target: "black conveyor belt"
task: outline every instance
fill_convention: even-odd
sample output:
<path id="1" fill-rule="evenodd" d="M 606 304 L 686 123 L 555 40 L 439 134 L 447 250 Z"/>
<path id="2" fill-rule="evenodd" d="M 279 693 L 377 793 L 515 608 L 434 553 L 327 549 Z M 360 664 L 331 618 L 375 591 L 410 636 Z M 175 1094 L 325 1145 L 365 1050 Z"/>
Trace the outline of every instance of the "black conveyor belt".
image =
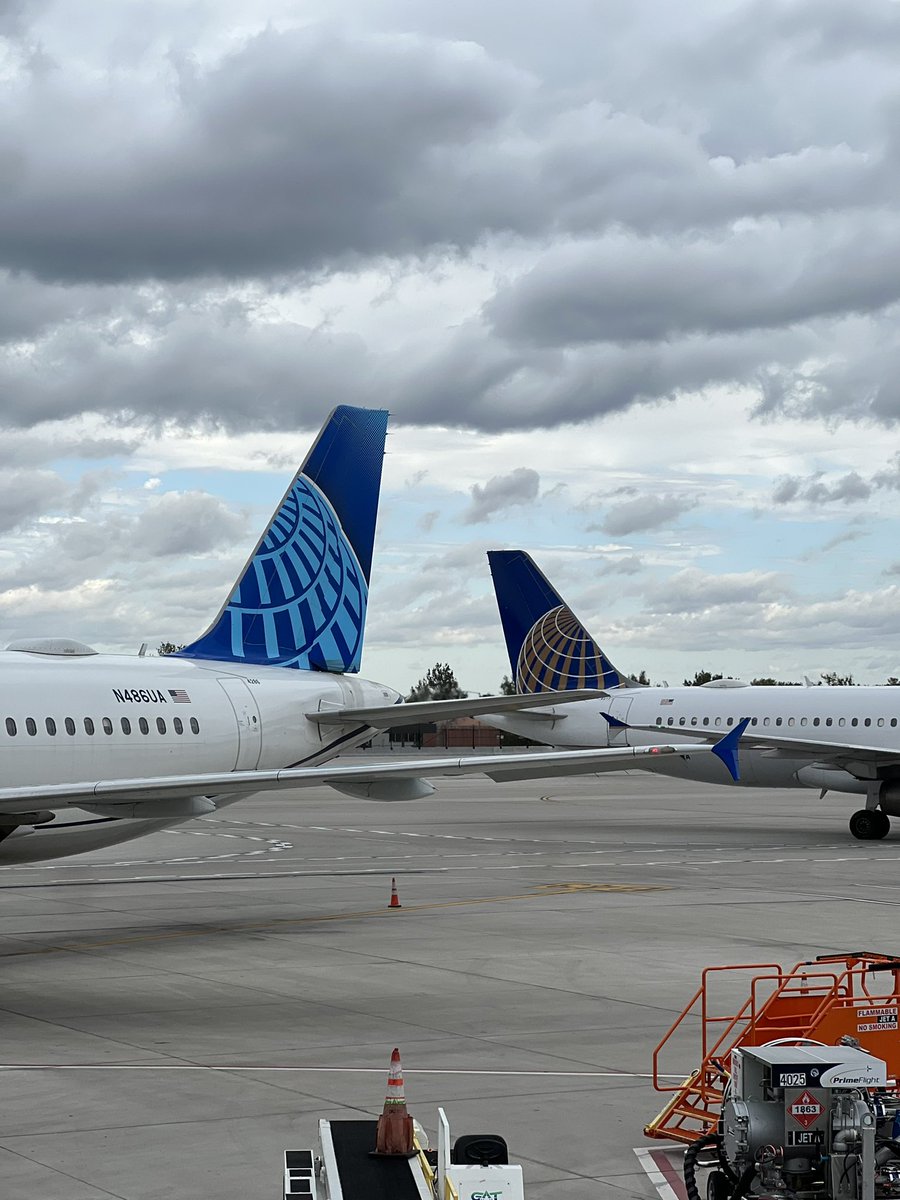
<path id="1" fill-rule="evenodd" d="M 377 1158 L 370 1155 L 375 1146 L 377 1121 L 373 1120 L 346 1121 L 338 1120 L 329 1123 L 342 1188 L 345 1200 L 419 1200 L 419 1192 L 413 1176 L 409 1160 L 405 1158 Z"/>

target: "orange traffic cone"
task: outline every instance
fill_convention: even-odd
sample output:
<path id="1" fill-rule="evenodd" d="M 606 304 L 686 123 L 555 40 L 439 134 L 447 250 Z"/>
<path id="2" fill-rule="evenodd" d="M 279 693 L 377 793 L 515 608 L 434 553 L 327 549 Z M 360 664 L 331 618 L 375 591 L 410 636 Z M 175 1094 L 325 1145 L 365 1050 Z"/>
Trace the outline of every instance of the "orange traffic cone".
<path id="1" fill-rule="evenodd" d="M 395 1048 L 392 1053 L 387 1089 L 382 1115 L 378 1119 L 377 1126 L 375 1155 L 413 1157 L 416 1153 L 413 1143 L 413 1120 L 407 1111 L 405 1098 L 399 1049 Z"/>
<path id="2" fill-rule="evenodd" d="M 399 900 L 396 878 L 392 877 L 391 884 L 391 895 L 389 904 L 389 908 L 401 908 L 402 906 Z"/>

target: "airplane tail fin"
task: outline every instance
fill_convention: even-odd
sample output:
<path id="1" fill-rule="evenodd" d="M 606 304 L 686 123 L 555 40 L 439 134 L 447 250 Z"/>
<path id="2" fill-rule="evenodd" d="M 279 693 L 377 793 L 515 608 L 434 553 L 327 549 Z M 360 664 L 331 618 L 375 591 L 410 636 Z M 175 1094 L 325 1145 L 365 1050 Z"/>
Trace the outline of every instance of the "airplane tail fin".
<path id="1" fill-rule="evenodd" d="M 513 676 L 518 692 L 524 693 L 592 687 L 634 686 L 634 681 L 617 670 L 525 551 L 488 551 L 488 557 Z"/>
<path id="2" fill-rule="evenodd" d="M 388 412 L 339 405 L 331 413 L 242 571 L 231 594 L 215 621 L 201 637 L 178 652 L 182 657 L 335 672 L 356 672 L 360 665 Z"/>

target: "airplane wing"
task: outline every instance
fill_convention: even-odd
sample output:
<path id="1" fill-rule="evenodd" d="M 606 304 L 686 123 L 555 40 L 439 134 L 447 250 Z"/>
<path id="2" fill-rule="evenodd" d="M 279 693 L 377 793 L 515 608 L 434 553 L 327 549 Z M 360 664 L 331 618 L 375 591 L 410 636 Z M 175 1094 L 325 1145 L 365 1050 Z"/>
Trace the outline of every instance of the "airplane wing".
<path id="1" fill-rule="evenodd" d="M 435 758 L 418 758 L 400 763 L 325 764 L 320 766 L 271 770 L 221 772 L 63 784 L 0 788 L 0 813 L 19 814 L 72 806 L 103 815 L 146 818 L 200 815 L 216 807 L 207 797 L 244 795 L 264 791 L 327 785 L 361 796 L 376 799 L 417 798 L 434 790 L 421 778 L 482 774 L 498 782 L 627 769 L 655 756 L 705 752 L 716 754 L 737 779 L 737 743 L 742 730 L 738 726 L 714 745 L 679 744 L 573 751 L 527 752 Z M 200 799 L 205 807 L 192 803 Z"/>
<path id="2" fill-rule="evenodd" d="M 377 728 L 388 728 L 465 716 L 529 710 L 578 701 L 606 698 L 609 693 L 601 689 L 586 688 L 517 695 L 500 695 L 444 700 L 432 700 L 366 708 L 338 708 L 306 713 L 307 720 L 326 725 L 362 724 Z M 535 713 L 534 715 L 559 720 L 567 714 L 552 714 Z"/>
<path id="3" fill-rule="evenodd" d="M 741 740 L 743 745 L 785 757 L 807 756 L 812 760 L 831 763 L 846 768 L 853 774 L 853 763 L 877 766 L 900 765 L 900 750 L 876 745 L 844 742 L 840 743 L 807 737 L 773 735 L 759 732 L 757 726 L 744 733 Z M 721 736 L 721 730 L 692 728 L 683 730 L 679 727 L 678 731 L 679 737 L 697 738 L 697 744 L 717 742 Z M 658 734 L 663 731 L 656 725 L 641 725 L 622 722 L 608 714 L 603 714 L 611 727 L 633 729 Z"/>

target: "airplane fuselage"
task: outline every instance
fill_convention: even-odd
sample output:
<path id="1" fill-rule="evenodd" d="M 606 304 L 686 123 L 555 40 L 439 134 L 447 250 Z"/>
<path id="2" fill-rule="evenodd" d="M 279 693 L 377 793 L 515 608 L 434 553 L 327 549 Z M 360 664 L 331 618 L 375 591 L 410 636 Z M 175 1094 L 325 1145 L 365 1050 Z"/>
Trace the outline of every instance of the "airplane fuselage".
<path id="1" fill-rule="evenodd" d="M 826 742 L 896 748 L 900 756 L 900 687 L 801 687 L 729 686 L 721 687 L 617 688 L 608 699 L 556 706 L 553 720 L 518 713 L 490 719 L 498 727 L 561 748 L 651 744 L 663 737 L 690 736 L 691 732 L 724 733 L 744 717 L 751 718 L 751 732 L 773 736 L 808 738 Z M 749 747 L 745 743 L 740 750 L 740 777 L 736 787 L 815 787 L 865 795 L 867 784 L 849 772 L 818 763 L 811 756 Z M 697 781 L 736 785 L 720 762 L 711 755 L 654 760 L 655 771 Z M 656 733 L 636 729 L 616 730 L 602 717 L 604 711 L 632 726 L 653 726 Z"/>
<path id="2" fill-rule="evenodd" d="M 90 654 L 71 656 L 10 651 L 0 653 L 0 758 L 3 787 L 316 765 L 368 739 L 373 731 L 367 725 L 322 725 L 305 719 L 307 712 L 393 703 L 399 693 L 377 683 L 345 675 L 169 657 L 145 657 Z M 121 842 L 173 824 L 178 820 L 109 819 L 73 808 L 57 812 L 37 811 L 27 820 L 0 815 L 0 862 L 21 862 L 76 853 Z M 223 797 L 217 807 L 235 801 Z"/>

